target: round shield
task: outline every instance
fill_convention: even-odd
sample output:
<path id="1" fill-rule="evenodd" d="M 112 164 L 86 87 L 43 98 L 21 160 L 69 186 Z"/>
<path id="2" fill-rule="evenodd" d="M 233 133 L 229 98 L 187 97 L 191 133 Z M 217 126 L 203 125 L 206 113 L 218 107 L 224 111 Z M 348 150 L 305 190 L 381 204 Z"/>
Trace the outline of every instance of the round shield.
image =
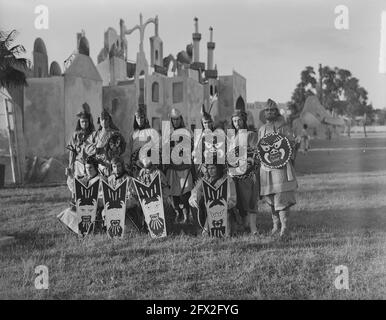
<path id="1" fill-rule="evenodd" d="M 118 157 L 123 154 L 126 148 L 126 143 L 124 137 L 118 132 L 114 132 L 110 138 L 108 140 L 105 146 L 105 149 L 106 157 L 110 160 L 115 157 Z"/>
<path id="2" fill-rule="evenodd" d="M 281 134 L 276 132 L 265 135 L 259 142 L 257 148 L 258 156 L 262 164 L 267 167 L 271 169 L 276 169 L 284 167 L 288 162 L 292 154 L 292 148 L 288 139 L 288 138 Z"/>

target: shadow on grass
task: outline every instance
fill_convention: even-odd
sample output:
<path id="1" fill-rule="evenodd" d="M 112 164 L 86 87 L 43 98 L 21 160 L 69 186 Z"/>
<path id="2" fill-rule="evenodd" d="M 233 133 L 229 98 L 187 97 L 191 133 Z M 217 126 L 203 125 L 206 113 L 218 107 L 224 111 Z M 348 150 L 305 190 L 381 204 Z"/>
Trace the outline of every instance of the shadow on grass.
<path id="1" fill-rule="evenodd" d="M 43 251 L 54 247 L 60 241 L 65 238 L 65 234 L 60 234 L 43 232 L 39 232 L 39 229 L 31 229 L 11 234 L 11 236 L 15 237 L 15 241 L 13 246 L 8 246 L 9 254 L 13 255 L 13 250 L 17 251 L 21 249 L 26 250 L 29 252 L 33 250 Z"/>
<path id="2" fill-rule="evenodd" d="M 13 206 L 29 204 L 43 204 L 41 203 L 48 204 L 46 203 L 55 204 L 61 202 L 67 202 L 71 201 L 69 196 L 62 197 L 64 196 L 54 196 L 46 197 L 45 199 L 44 195 L 37 195 L 29 196 L 32 198 L 28 199 L 24 199 L 26 198 L 18 195 L 15 196 L 11 198 L 12 199 L 2 201 L 2 205 L 9 205 Z"/>

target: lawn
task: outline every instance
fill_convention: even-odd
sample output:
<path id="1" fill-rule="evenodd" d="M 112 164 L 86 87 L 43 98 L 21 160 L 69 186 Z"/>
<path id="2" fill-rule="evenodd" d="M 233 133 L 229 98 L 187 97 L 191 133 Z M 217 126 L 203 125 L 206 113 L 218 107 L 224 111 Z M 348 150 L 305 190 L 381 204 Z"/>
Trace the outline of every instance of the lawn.
<path id="1" fill-rule="evenodd" d="M 298 183 L 297 204 L 291 212 L 290 223 L 291 234 L 288 242 L 280 242 L 270 237 L 271 220 L 267 206 L 261 202 L 258 219 L 259 236 L 243 234 L 229 239 L 214 239 L 184 235 L 171 236 L 161 240 L 152 240 L 146 235 L 128 235 L 122 240 L 113 241 L 101 235 L 79 240 L 67 231 L 56 219 L 56 215 L 68 205 L 69 193 L 66 187 L 7 189 L 0 190 L 0 232 L 15 236 L 15 242 L 0 247 L 0 299 L 7 299 L 168 299 L 382 299 L 386 299 L 386 183 L 385 150 L 376 150 L 359 153 L 354 150 L 337 150 L 333 152 L 314 151 L 298 157 L 296 165 L 299 172 Z M 36 290 L 34 268 L 39 265 L 47 265 L 49 272 L 49 290 Z M 334 284 L 336 277 L 335 268 L 340 265 L 347 266 L 349 273 L 349 290 L 337 290 Z"/>

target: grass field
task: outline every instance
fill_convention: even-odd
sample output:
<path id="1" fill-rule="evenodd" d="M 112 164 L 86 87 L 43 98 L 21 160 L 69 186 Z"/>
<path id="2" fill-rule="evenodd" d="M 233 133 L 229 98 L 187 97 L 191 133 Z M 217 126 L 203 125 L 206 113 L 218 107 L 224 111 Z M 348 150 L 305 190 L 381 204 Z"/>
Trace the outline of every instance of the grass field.
<path id="1" fill-rule="evenodd" d="M 298 203 L 292 210 L 290 220 L 291 235 L 289 242 L 279 242 L 268 236 L 271 226 L 270 215 L 266 206 L 261 203 L 258 224 L 260 235 L 256 236 L 243 235 L 227 239 L 212 239 L 183 235 L 174 236 L 159 240 L 151 240 L 145 235 L 125 238 L 121 241 L 112 241 L 103 236 L 95 236 L 82 241 L 70 234 L 56 219 L 56 215 L 66 207 L 69 197 L 66 187 L 18 189 L 5 189 L 0 191 L 0 233 L 13 235 L 17 239 L 13 244 L 0 246 L 0 299 L 45 299 L 223 299 L 386 299 L 386 173 L 384 151 L 378 150 L 373 154 L 366 152 L 358 156 L 352 151 L 337 151 L 330 154 L 311 152 L 305 156 L 299 155 L 297 166 L 302 162 L 303 172 L 299 177 Z M 49 270 L 49 290 L 36 290 L 34 286 L 34 268 L 38 265 L 46 265 Z M 335 266 L 346 265 L 349 271 L 349 290 L 336 290 L 334 283 L 336 277 Z M 338 162 L 351 157 L 357 163 L 346 166 Z M 383 157 L 383 162 L 370 166 L 370 162 Z"/>

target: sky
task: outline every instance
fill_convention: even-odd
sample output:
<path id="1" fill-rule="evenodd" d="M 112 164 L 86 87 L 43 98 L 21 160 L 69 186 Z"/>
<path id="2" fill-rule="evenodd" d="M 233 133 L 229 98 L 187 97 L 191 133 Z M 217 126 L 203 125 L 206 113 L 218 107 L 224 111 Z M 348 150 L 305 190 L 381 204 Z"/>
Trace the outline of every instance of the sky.
<path id="1" fill-rule="evenodd" d="M 27 51 L 26 57 L 32 59 L 32 51 L 35 38 L 42 37 L 47 47 L 49 63 L 56 60 L 63 69 L 63 62 L 76 48 L 76 33 L 84 29 L 90 44 L 90 55 L 96 64 L 97 55 L 103 46 L 104 34 L 108 27 L 114 27 L 119 33 L 119 19 L 124 19 L 128 29 L 139 23 L 139 13 L 143 14 L 144 20 L 159 15 L 159 34 L 164 44 L 164 55 L 176 54 L 192 42 L 192 34 L 194 30 L 194 17 L 199 17 L 199 32 L 203 34 L 200 46 L 200 60 L 206 63 L 207 55 L 206 44 L 209 40 L 209 26 L 214 27 L 213 39 L 216 44 L 214 60 L 220 75 L 230 75 L 234 69 L 247 79 L 247 102 L 266 101 L 269 97 L 279 102 L 288 102 L 296 85 L 300 80 L 300 72 L 307 66 L 312 66 L 317 70 L 319 64 L 348 69 L 359 79 L 360 83 L 369 93 L 369 101 L 376 108 L 386 108 L 386 74 L 379 73 L 381 15 L 386 9 L 385 0 L 222 0 L 143 0 L 139 1 L 129 0 L 65 0 L 0 0 L 0 30 L 18 29 L 17 43 L 23 44 Z M 35 28 L 35 8 L 39 5 L 47 5 L 49 16 L 48 29 L 39 30 Z M 335 26 L 335 21 L 339 15 L 333 11 L 340 5 L 345 5 L 348 9 L 349 24 L 347 30 L 338 30 Z M 127 36 L 130 60 L 135 60 L 139 44 L 139 32 Z M 145 33 L 145 51 L 150 62 L 148 38 L 154 34 L 154 25 L 149 25 Z"/>

